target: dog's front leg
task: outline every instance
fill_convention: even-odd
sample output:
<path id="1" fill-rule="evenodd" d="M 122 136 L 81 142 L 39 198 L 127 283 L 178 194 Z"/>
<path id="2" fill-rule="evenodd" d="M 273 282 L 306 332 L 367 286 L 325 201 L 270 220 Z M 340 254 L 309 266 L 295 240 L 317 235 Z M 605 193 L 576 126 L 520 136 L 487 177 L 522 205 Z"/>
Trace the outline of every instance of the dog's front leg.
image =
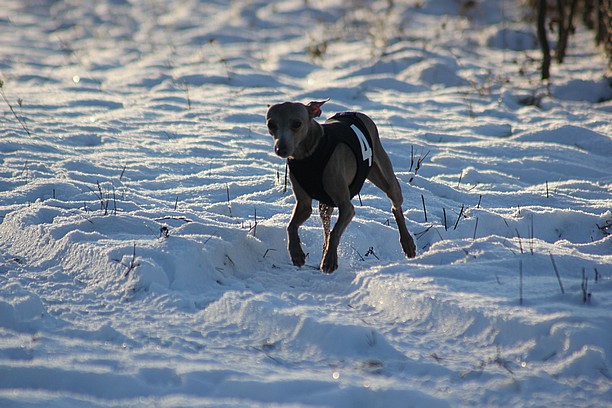
<path id="1" fill-rule="evenodd" d="M 338 265 L 338 258 L 337 251 L 341 236 L 348 225 L 351 221 L 355 214 L 354 207 L 349 200 L 341 203 L 338 207 L 338 219 L 331 233 L 325 250 L 320 268 L 324 273 L 331 273 L 337 269 Z"/>
<path id="2" fill-rule="evenodd" d="M 310 216 L 312 212 L 312 200 L 290 174 L 290 179 L 293 191 L 296 201 L 290 221 L 287 227 L 288 247 L 288 251 L 294 265 L 300 267 L 304 265 L 306 256 L 302 249 L 300 239 L 298 233 L 298 229 Z"/>
<path id="3" fill-rule="evenodd" d="M 301 202 L 297 202 L 294 208 L 292 216 L 287 228 L 288 242 L 288 250 L 294 265 L 300 267 L 304 265 L 306 256 L 302 249 L 298 231 L 299 226 L 303 224 L 310 216 L 312 211 L 311 204 L 305 205 Z"/>

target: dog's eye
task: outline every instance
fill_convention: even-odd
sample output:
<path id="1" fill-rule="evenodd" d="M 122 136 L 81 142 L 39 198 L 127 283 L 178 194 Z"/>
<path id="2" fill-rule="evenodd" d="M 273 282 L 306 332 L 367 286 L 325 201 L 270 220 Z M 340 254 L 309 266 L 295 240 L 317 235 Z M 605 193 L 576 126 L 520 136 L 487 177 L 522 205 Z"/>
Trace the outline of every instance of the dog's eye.
<path id="1" fill-rule="evenodd" d="M 275 131 L 277 128 L 277 126 L 275 122 L 271 121 L 267 123 L 268 129 L 271 131 Z"/>
<path id="2" fill-rule="evenodd" d="M 303 124 L 299 121 L 292 121 L 290 124 L 291 129 L 295 130 L 299 129 L 302 125 Z"/>

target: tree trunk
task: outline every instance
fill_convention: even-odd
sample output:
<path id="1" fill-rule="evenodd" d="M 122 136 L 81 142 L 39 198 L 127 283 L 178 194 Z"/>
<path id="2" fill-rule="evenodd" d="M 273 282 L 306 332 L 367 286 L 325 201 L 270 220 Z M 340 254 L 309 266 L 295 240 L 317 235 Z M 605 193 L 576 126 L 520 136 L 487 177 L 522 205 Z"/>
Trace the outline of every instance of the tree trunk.
<path id="1" fill-rule="evenodd" d="M 573 33 L 574 30 L 573 21 L 577 3 L 577 0 L 571 0 L 569 13 L 566 18 L 565 12 L 566 4 L 565 0 L 557 0 L 559 19 L 558 40 L 555 51 L 555 55 L 557 63 L 562 63 L 565 57 L 568 43 L 569 35 Z"/>
<path id="2" fill-rule="evenodd" d="M 549 79 L 550 75 L 550 67 L 551 61 L 550 48 L 547 37 L 546 26 L 546 16 L 547 0 L 538 0 L 537 19 L 537 32 L 539 41 L 543 56 L 542 64 L 541 69 L 541 79 L 545 80 Z"/>
<path id="3" fill-rule="evenodd" d="M 612 73 L 612 0 L 600 0 L 600 29 L 602 37 L 601 40 L 603 43 L 604 49 L 608 57 L 608 68 Z"/>

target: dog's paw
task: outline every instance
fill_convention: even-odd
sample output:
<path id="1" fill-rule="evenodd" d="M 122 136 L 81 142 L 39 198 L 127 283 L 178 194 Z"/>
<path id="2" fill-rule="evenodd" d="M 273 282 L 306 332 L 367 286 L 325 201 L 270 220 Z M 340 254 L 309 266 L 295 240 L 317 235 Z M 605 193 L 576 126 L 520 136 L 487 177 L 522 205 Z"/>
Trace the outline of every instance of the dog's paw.
<path id="1" fill-rule="evenodd" d="M 292 250 L 294 251 L 290 251 L 290 255 L 294 266 L 302 267 L 305 263 L 306 256 L 302 249 L 298 247 L 299 248 Z"/>
<path id="2" fill-rule="evenodd" d="M 289 236 L 289 240 L 287 248 L 294 266 L 302 267 L 305 263 L 306 255 L 303 251 L 300 243 L 299 238 L 295 239 L 291 239 Z"/>
<path id="3" fill-rule="evenodd" d="M 330 274 L 335 271 L 338 267 L 338 261 L 337 253 L 331 251 L 327 251 L 321 263 L 320 268 L 324 273 Z"/>
<path id="4" fill-rule="evenodd" d="M 408 258 L 414 258 L 416 255 L 416 246 L 413 239 L 406 240 L 409 242 L 405 242 L 401 240 L 400 241 L 403 251 Z"/>
<path id="5" fill-rule="evenodd" d="M 301 256 L 303 257 L 298 257 L 296 258 L 292 257 L 292 262 L 294 266 L 301 267 L 305 264 L 305 256 Z"/>

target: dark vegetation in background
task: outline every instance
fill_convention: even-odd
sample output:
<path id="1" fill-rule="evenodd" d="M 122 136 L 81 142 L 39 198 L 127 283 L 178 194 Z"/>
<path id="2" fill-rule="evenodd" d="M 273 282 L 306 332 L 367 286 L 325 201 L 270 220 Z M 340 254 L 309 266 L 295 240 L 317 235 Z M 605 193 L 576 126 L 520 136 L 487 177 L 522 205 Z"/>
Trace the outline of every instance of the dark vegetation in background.
<path id="1" fill-rule="evenodd" d="M 608 71 L 612 73 L 612 0 L 528 0 L 528 4 L 536 13 L 537 32 L 543 56 L 541 70 L 541 78 L 545 80 L 550 78 L 550 66 L 553 59 L 558 63 L 562 63 L 565 57 L 570 37 L 575 32 L 575 22 L 578 17 L 587 28 L 593 31 L 596 44 L 602 48 L 608 58 Z M 552 37 L 556 36 L 554 50 L 549 44 L 549 32 Z"/>

